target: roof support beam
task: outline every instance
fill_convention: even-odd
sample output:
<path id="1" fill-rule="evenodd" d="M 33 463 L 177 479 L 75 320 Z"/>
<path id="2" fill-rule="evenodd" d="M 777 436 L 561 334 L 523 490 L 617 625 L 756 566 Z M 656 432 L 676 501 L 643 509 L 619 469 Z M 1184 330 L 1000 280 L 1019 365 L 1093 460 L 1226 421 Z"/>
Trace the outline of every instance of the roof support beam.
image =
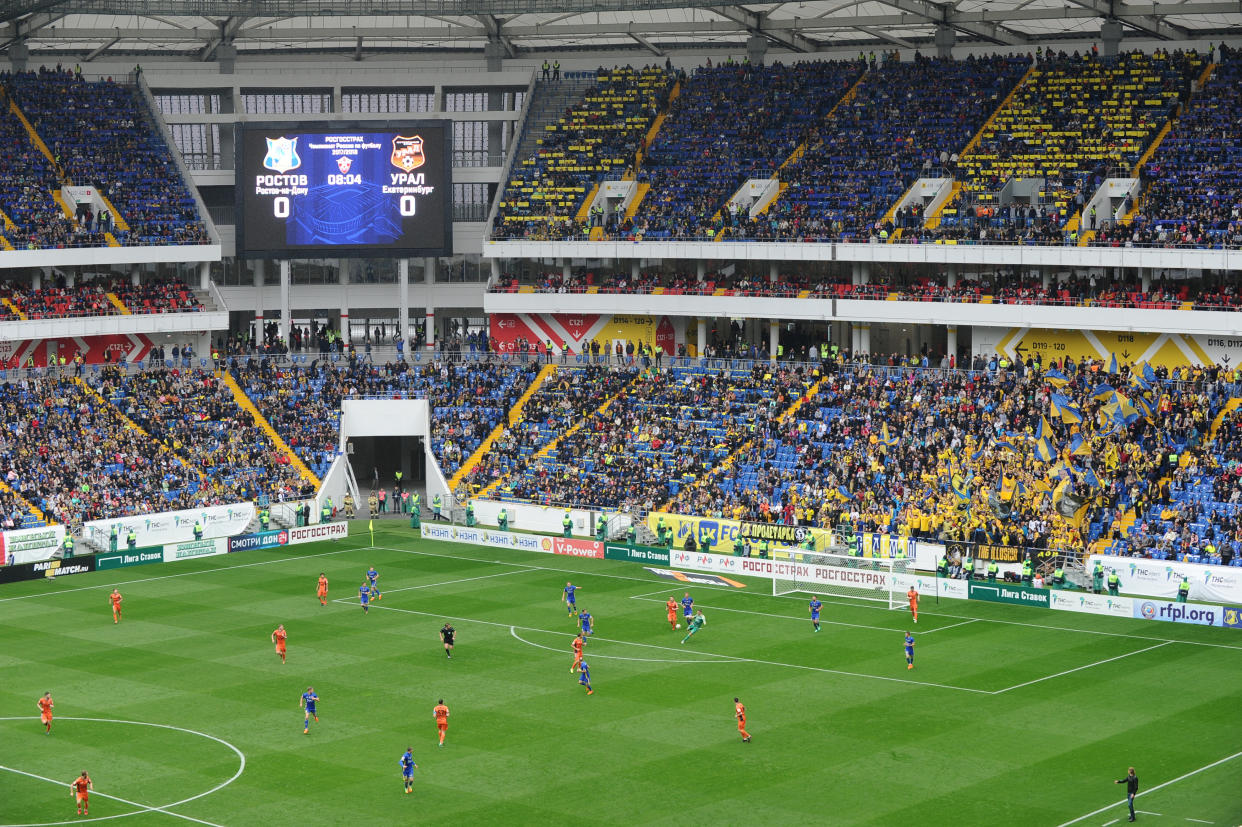
<path id="1" fill-rule="evenodd" d="M 961 32 L 981 38 L 1000 45 L 1022 45 L 1030 42 L 1030 38 L 1016 31 L 994 22 L 965 22 L 948 6 L 926 0 L 880 0 L 885 4 L 905 12 L 913 14 L 935 23 L 944 23 Z"/>
<path id="2" fill-rule="evenodd" d="M 857 26 L 857 30 L 876 38 L 906 49 L 916 49 L 919 47 L 909 41 L 888 33 L 882 29 L 866 26 Z"/>
<path id="3" fill-rule="evenodd" d="M 83 58 L 83 62 L 90 62 L 121 40 L 118 29 L 118 34 L 114 37 L 90 52 Z"/>
<path id="4" fill-rule="evenodd" d="M 517 57 L 517 48 L 510 38 L 504 34 L 504 22 L 495 15 L 478 15 L 474 18 L 482 23 L 487 34 L 488 41 L 499 42 L 505 50 L 506 56 L 511 59 Z"/>
<path id="5" fill-rule="evenodd" d="M 1067 0 L 1071 3 L 1094 12 L 1104 19 L 1114 18 L 1120 20 L 1128 26 L 1150 35 L 1164 40 L 1185 39 L 1190 36 L 1188 32 L 1182 28 L 1169 23 L 1161 18 L 1154 15 L 1146 15 L 1138 14 L 1126 17 L 1114 16 L 1113 10 L 1115 4 L 1109 0 Z"/>
<path id="6" fill-rule="evenodd" d="M 662 49 L 640 34 L 633 32 L 626 33 L 636 42 L 652 53 L 655 57 L 664 57 L 665 53 Z"/>
<path id="7" fill-rule="evenodd" d="M 765 27 L 767 21 L 765 17 L 742 6 L 719 6 L 710 8 L 711 11 L 744 27 L 750 33 L 764 37 L 772 42 L 798 52 L 808 53 L 818 51 L 819 44 L 792 30 L 781 30 Z"/>

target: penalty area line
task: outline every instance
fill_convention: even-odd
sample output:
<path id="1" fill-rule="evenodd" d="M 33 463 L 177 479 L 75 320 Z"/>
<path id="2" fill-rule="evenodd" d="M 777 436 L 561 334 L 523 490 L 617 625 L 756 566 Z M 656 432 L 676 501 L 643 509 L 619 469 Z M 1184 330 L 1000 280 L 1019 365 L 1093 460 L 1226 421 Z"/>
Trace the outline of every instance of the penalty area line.
<path id="1" fill-rule="evenodd" d="M 1167 641 L 1144 648 L 1063 671 L 1021 683 L 991 692 L 992 695 L 997 695 L 1038 683 L 1074 673 L 1150 651 L 1169 645 L 1171 643 Z"/>

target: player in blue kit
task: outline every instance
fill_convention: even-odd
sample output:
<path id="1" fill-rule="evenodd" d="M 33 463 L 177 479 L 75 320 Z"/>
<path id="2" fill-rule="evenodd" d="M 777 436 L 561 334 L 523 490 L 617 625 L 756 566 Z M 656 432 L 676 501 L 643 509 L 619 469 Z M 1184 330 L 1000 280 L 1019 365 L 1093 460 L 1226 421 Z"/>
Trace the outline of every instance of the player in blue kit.
<path id="1" fill-rule="evenodd" d="M 809 603 L 809 609 L 815 633 L 821 631 L 820 618 L 820 611 L 823 605 L 816 594 Z"/>
<path id="2" fill-rule="evenodd" d="M 404 791 L 407 795 L 412 792 L 413 776 L 413 771 L 417 766 L 412 755 L 412 748 L 407 746 L 407 749 L 401 757 L 399 762 L 401 769 L 404 786 Z"/>
<path id="3" fill-rule="evenodd" d="M 572 615 L 577 613 L 575 592 L 578 587 L 568 581 L 563 591 L 563 602 L 567 605 L 568 614 Z"/>
<path id="4" fill-rule="evenodd" d="M 364 610 L 364 614 L 369 614 L 370 591 L 370 587 L 366 581 L 359 589 L 360 603 Z"/>
<path id="5" fill-rule="evenodd" d="M 581 627 L 582 636 L 587 636 L 593 634 L 593 619 L 590 613 L 584 610 L 579 613 L 579 619 Z"/>
<path id="6" fill-rule="evenodd" d="M 369 582 L 369 586 L 371 597 L 376 600 L 382 600 L 382 595 L 377 585 L 378 573 L 372 565 L 367 572 L 366 576 Z"/>
<path id="7" fill-rule="evenodd" d="M 686 591 L 681 602 L 683 610 L 683 618 L 688 627 L 693 615 L 693 598 Z"/>
<path id="8" fill-rule="evenodd" d="M 583 660 L 579 665 L 579 671 L 580 673 L 579 680 L 580 685 L 586 686 L 588 696 L 594 693 L 590 681 L 589 665 Z"/>
<path id="9" fill-rule="evenodd" d="M 304 734 L 309 734 L 309 721 L 313 718 L 315 722 L 319 721 L 317 714 L 317 706 L 318 697 L 312 686 L 308 686 L 306 691 L 302 693 L 299 705 L 304 711 Z"/>
<path id="10" fill-rule="evenodd" d="M 907 631 L 904 640 L 904 649 L 907 662 L 908 671 L 914 669 L 914 649 L 915 641 L 911 634 Z"/>

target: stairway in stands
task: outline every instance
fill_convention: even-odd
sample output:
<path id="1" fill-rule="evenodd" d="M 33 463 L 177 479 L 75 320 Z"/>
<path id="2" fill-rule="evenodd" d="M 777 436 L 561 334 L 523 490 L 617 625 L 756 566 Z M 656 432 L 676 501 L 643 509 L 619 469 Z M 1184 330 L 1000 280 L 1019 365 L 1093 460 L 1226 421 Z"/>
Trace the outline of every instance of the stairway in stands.
<path id="1" fill-rule="evenodd" d="M 515 157 L 515 165 L 525 159 L 533 157 L 538 147 L 538 141 L 545 135 L 547 125 L 556 123 L 568 107 L 582 100 L 585 93 L 595 82 L 592 76 L 567 78 L 558 82 L 536 81 Z"/>

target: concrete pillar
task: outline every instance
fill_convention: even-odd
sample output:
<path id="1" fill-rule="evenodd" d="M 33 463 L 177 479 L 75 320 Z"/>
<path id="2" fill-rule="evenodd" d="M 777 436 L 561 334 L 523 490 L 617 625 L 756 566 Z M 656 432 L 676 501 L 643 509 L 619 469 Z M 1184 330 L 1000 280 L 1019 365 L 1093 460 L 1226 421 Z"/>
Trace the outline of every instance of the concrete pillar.
<path id="1" fill-rule="evenodd" d="M 254 303 L 256 324 L 255 333 L 257 342 L 261 344 L 264 340 L 264 303 L 265 261 L 260 259 L 254 262 L 253 279 L 255 290 L 255 298 Z"/>
<path id="2" fill-rule="evenodd" d="M 631 262 L 631 278 L 638 279 L 641 275 L 640 261 L 634 258 Z"/>
<path id="3" fill-rule="evenodd" d="M 490 260 L 491 280 L 498 280 L 502 274 L 502 270 L 500 260 L 494 258 Z"/>
<path id="4" fill-rule="evenodd" d="M 1123 25 L 1117 20 L 1105 20 L 1100 26 L 1100 36 L 1103 46 L 1100 54 L 1106 58 L 1115 58 L 1118 54 L 1123 35 Z"/>
<path id="5" fill-rule="evenodd" d="M 775 261 L 769 262 L 769 283 L 775 284 L 779 278 L 779 264 Z"/>
<path id="6" fill-rule="evenodd" d="M 856 286 L 862 283 L 860 274 L 861 270 L 859 262 L 853 262 L 851 265 L 851 284 Z"/>
<path id="7" fill-rule="evenodd" d="M 435 284 L 437 271 L 438 259 L 433 257 L 427 257 L 424 263 L 424 282 L 429 286 Z"/>
<path id="8" fill-rule="evenodd" d="M 769 323 L 769 358 L 774 361 L 777 357 L 779 342 L 779 332 L 780 328 L 779 321 L 772 319 Z"/>
<path id="9" fill-rule="evenodd" d="M 217 47 L 215 56 L 220 74 L 233 74 L 235 69 L 235 63 L 237 55 L 237 48 L 228 42 Z"/>
<path id="10" fill-rule="evenodd" d="M 946 327 L 946 353 L 951 357 L 956 357 L 958 348 L 958 330 L 956 326 L 951 325 Z"/>
<path id="11" fill-rule="evenodd" d="M 29 47 L 23 42 L 20 41 L 10 46 L 8 50 L 8 56 L 12 73 L 16 73 L 26 71 L 29 58 Z"/>
<path id="12" fill-rule="evenodd" d="M 436 345 L 435 322 L 435 311 L 434 307 L 428 306 L 425 313 L 426 349 L 430 351 L 434 350 Z"/>
<path id="13" fill-rule="evenodd" d="M 756 66 L 760 66 L 764 65 L 765 58 L 768 47 L 768 42 L 767 38 L 757 35 L 753 35 L 748 37 L 746 42 L 747 56 L 751 64 Z"/>
<path id="14" fill-rule="evenodd" d="M 1149 292 L 1151 284 L 1151 269 L 1144 267 L 1140 269 L 1140 273 L 1142 285 L 1142 292 L 1146 293 Z"/>
<path id="15" fill-rule="evenodd" d="M 851 324 L 851 335 L 850 352 L 856 357 L 861 349 L 861 324 L 856 322 Z"/>
<path id="16" fill-rule="evenodd" d="M 141 276 L 140 265 L 136 264 L 130 264 L 130 274 L 131 284 L 136 287 L 140 285 L 140 280 Z"/>
<path id="17" fill-rule="evenodd" d="M 937 56 L 942 59 L 948 59 L 952 58 L 952 50 L 956 41 L 956 31 L 950 26 L 940 22 L 936 27 L 934 34 L 934 41 L 937 51 Z"/>
<path id="18" fill-rule="evenodd" d="M 342 299 L 342 305 L 340 309 L 340 315 L 339 328 L 343 345 L 348 345 L 350 342 L 349 312 L 347 300 Z"/>
<path id="19" fill-rule="evenodd" d="M 505 55 L 505 50 L 502 42 L 489 40 L 484 46 L 484 54 L 487 72 L 499 72 L 503 70 L 503 62 Z"/>
<path id="20" fill-rule="evenodd" d="M 291 321 L 290 293 L 291 277 L 291 261 L 286 259 L 280 261 L 280 309 L 281 313 L 280 328 L 280 336 L 286 344 L 290 341 Z"/>
<path id="21" fill-rule="evenodd" d="M 346 259 L 337 259 L 338 283 L 342 285 L 348 285 L 350 282 L 350 262 Z"/>
<path id="22" fill-rule="evenodd" d="M 709 319 L 705 317 L 698 318 L 697 333 L 697 348 L 696 352 L 699 357 L 703 356 L 707 347 L 708 340 L 707 339 L 709 323 Z"/>
<path id="23" fill-rule="evenodd" d="M 860 347 L 862 352 L 870 354 L 871 350 L 870 329 L 870 324 L 866 323 L 861 325 L 860 334 Z"/>
<path id="24" fill-rule="evenodd" d="M 203 291 L 208 291 L 210 286 L 210 262 L 201 262 L 199 265 L 199 289 Z"/>
<path id="25" fill-rule="evenodd" d="M 705 281 L 706 271 L 706 261 L 700 260 L 696 262 L 696 277 L 698 282 L 701 282 Z"/>
<path id="26" fill-rule="evenodd" d="M 948 265 L 946 269 L 946 285 L 950 288 L 956 287 L 959 278 L 956 265 Z"/>
<path id="27" fill-rule="evenodd" d="M 1042 272 L 1041 279 L 1043 288 L 1045 291 L 1049 289 L 1051 285 L 1052 280 L 1051 273 L 1046 270 Z"/>
<path id="28" fill-rule="evenodd" d="M 44 277 L 46 276 L 50 282 L 51 272 L 51 267 L 45 267 L 35 271 L 33 275 L 32 283 L 32 287 L 35 291 L 41 289 Z"/>
<path id="29" fill-rule="evenodd" d="M 399 321 L 399 332 L 403 341 L 408 338 L 409 324 L 409 259 L 402 258 L 398 260 L 398 299 Z"/>
<path id="30" fill-rule="evenodd" d="M 563 280 L 568 281 L 572 276 L 572 266 L 569 259 L 562 259 L 561 270 Z M 635 266 L 637 266 L 637 262 L 635 262 Z"/>
<path id="31" fill-rule="evenodd" d="M 859 262 L 859 273 L 860 279 L 859 283 L 865 285 L 870 283 L 870 271 L 871 267 L 870 262 Z"/>
<path id="32" fill-rule="evenodd" d="M 70 271 L 66 273 L 66 286 L 70 288 L 74 287 L 76 282 L 76 277 L 74 271 Z M 137 282 L 135 278 L 134 284 L 137 285 Z"/>

